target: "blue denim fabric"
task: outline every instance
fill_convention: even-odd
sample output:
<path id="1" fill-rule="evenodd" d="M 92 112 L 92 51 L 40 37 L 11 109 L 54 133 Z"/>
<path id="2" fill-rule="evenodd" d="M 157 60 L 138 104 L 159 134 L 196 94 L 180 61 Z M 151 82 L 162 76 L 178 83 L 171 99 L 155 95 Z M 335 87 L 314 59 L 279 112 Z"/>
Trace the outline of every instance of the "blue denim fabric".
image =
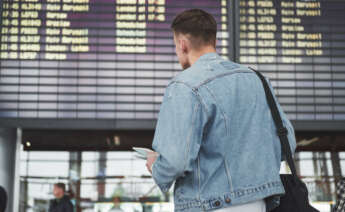
<path id="1" fill-rule="evenodd" d="M 203 55 L 189 68 L 178 74 L 167 86 L 160 110 L 153 143 L 153 149 L 160 154 L 153 166 L 153 179 L 163 192 L 167 192 L 175 181 L 174 195 L 175 211 L 207 211 L 258 200 L 265 199 L 267 211 L 279 205 L 279 196 L 285 192 L 279 174 L 281 159 L 281 147 L 266 99 L 262 83 L 256 74 L 246 67 L 224 59 L 214 52 Z M 294 129 L 279 105 L 280 112 L 284 123 L 288 130 L 288 134 L 291 150 L 295 151 L 296 145 Z"/>

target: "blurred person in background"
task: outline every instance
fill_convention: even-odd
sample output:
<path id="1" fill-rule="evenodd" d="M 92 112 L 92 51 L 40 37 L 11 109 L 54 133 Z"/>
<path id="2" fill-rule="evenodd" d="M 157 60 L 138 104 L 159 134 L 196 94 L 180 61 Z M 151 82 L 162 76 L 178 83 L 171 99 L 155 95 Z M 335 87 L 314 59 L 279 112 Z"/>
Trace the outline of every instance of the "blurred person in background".
<path id="1" fill-rule="evenodd" d="M 111 212 L 124 212 L 121 208 L 120 206 L 121 202 L 121 200 L 119 196 L 114 196 L 113 199 L 113 207 L 108 211 Z"/>
<path id="2" fill-rule="evenodd" d="M 216 20 L 208 13 L 199 9 L 191 9 L 178 14 L 171 24 L 177 57 L 183 69 L 168 85 L 161 105 L 152 146 L 155 152 L 148 153 L 146 165 L 158 187 L 164 192 L 168 192 L 175 181 L 174 198 L 175 212 L 198 212 L 202 211 L 233 212 L 263 212 L 270 211 L 279 205 L 280 196 L 284 194 L 284 187 L 280 179 L 280 170 L 282 157 L 280 141 L 276 127 L 273 120 L 262 83 L 256 73 L 247 67 L 225 59 L 216 53 L 217 27 Z M 282 133 L 287 133 L 292 153 L 296 146 L 294 129 L 277 101 L 278 108 L 284 124 L 284 129 Z"/>
<path id="3" fill-rule="evenodd" d="M 0 187 L 0 212 L 4 212 L 6 210 L 7 200 L 7 194 L 5 189 L 1 186 Z"/>
<path id="4" fill-rule="evenodd" d="M 53 194 L 55 197 L 56 198 L 50 201 L 49 212 L 73 212 L 73 206 L 71 202 L 69 197 L 65 194 L 66 188 L 65 184 L 63 183 L 56 183 L 55 185 L 54 183 Z"/>

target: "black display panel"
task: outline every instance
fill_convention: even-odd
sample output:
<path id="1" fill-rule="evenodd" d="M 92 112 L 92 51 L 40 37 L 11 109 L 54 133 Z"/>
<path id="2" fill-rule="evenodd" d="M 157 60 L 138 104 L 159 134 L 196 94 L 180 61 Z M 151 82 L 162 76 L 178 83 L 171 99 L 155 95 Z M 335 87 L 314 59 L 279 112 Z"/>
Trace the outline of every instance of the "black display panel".
<path id="1" fill-rule="evenodd" d="M 170 23 L 178 12 L 191 8 L 201 8 L 213 14 L 218 22 L 217 51 L 224 57 L 257 69 L 270 78 L 280 102 L 290 119 L 299 126 L 312 125 L 316 123 L 328 123 L 327 129 L 331 129 L 333 125 L 338 129 L 345 129 L 345 1 L 341 0 L 296 1 L 250 0 L 113 0 L 2 0 L 1 7 L 0 120 L 6 120 L 12 127 L 23 122 L 28 127 L 28 120 L 50 120 L 60 127 L 64 127 L 65 120 L 91 120 L 87 124 L 87 128 L 103 128 L 115 121 L 125 121 L 124 128 L 130 127 L 150 129 L 154 127 L 165 88 L 171 78 L 182 70 L 175 55 Z M 48 127 L 44 124 L 35 123 L 36 127 Z"/>
<path id="2" fill-rule="evenodd" d="M 239 31 L 237 42 L 237 60 L 261 71 L 270 78 L 282 105 L 292 120 L 345 120 L 345 1 L 336 0 L 306 1 L 286 1 L 282 0 L 268 1 L 262 1 L 240 0 L 237 24 Z"/>
<path id="3" fill-rule="evenodd" d="M 165 88 L 171 78 L 177 74 L 181 69 L 176 57 L 170 25 L 176 14 L 188 8 L 201 8 L 213 14 L 217 20 L 219 32 L 217 50 L 223 57 L 228 57 L 228 6 L 226 0 L 103 0 L 3 0 L 2 5 L 0 95 L 0 117 L 7 118 L 108 119 L 156 119 L 159 108 Z"/>

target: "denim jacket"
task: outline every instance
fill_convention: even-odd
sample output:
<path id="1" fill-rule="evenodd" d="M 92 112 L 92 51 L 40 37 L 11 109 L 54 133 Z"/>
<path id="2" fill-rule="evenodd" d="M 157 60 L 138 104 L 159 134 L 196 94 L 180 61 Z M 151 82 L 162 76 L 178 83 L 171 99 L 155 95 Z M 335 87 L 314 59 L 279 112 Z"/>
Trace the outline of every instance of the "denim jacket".
<path id="1" fill-rule="evenodd" d="M 266 99 L 262 83 L 256 74 L 246 67 L 224 59 L 215 53 L 208 53 L 203 55 L 189 68 L 178 74 L 169 84 L 166 89 L 160 110 L 153 143 L 153 149 L 160 154 L 152 167 L 152 175 L 155 182 L 163 192 L 167 192 L 174 182 L 174 199 L 175 211 L 208 211 L 245 203 L 265 198 L 267 211 L 271 210 L 279 205 L 279 196 L 284 195 L 284 188 L 281 182 L 279 172 L 282 158 L 280 142 L 276 130 Z M 279 109 L 285 126 L 288 130 L 288 136 L 291 149 L 294 153 L 296 146 L 294 131 L 290 122 L 278 104 Z"/>

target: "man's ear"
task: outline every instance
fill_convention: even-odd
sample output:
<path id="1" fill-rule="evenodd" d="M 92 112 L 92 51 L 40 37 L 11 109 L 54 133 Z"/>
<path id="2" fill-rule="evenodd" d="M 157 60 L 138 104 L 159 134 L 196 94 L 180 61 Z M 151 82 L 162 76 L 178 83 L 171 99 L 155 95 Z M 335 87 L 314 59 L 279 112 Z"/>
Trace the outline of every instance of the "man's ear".
<path id="1" fill-rule="evenodd" d="M 184 54 L 188 53 L 189 49 L 188 41 L 184 38 L 181 38 L 180 41 L 181 49 Z"/>

